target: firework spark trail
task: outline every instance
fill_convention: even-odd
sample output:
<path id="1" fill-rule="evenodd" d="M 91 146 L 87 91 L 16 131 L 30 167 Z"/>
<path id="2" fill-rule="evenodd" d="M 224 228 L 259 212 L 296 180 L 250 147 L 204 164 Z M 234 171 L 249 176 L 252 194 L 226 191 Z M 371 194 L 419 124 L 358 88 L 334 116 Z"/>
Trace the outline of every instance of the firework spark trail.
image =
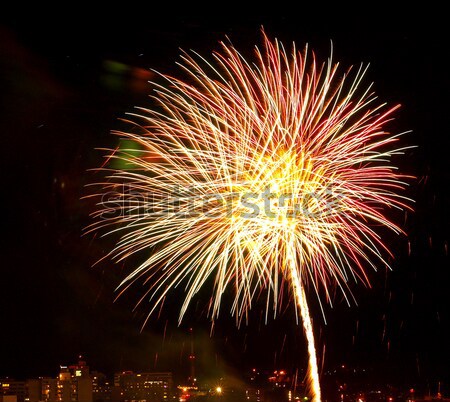
<path id="1" fill-rule="evenodd" d="M 298 274 L 296 260 L 296 254 L 295 249 L 291 243 L 290 252 L 288 256 L 288 261 L 292 284 L 297 302 L 300 309 L 304 331 L 307 341 L 309 360 L 308 374 L 311 389 L 314 390 L 314 394 L 313 401 L 321 401 L 321 394 L 315 345 L 313 328 L 308 305 L 304 288 Z"/>
<path id="2" fill-rule="evenodd" d="M 308 344 L 310 377 L 314 402 L 321 400 L 312 324 L 305 292 L 310 289 L 331 304 L 330 288 L 338 285 L 349 303 L 348 280 L 368 282 L 366 268 L 376 269 L 376 262 L 389 266 L 383 256 L 391 254 L 374 228 L 382 226 L 400 234 L 401 229 L 383 214 L 386 208 L 408 208 L 409 200 L 398 194 L 405 187 L 404 178 L 390 163 L 391 156 L 403 153 L 405 148 L 394 147 L 400 135 L 390 135 L 382 129 L 398 106 L 390 108 L 376 104 L 371 88 L 362 88 L 361 84 L 366 68 L 338 76 L 338 65 L 329 60 L 321 66 L 307 50 L 287 52 L 281 44 L 264 36 L 264 50 L 256 49 L 256 63 L 247 62 L 232 45 L 222 44 L 222 52 L 215 52 L 210 62 L 197 54 L 184 53 L 180 65 L 187 75 L 185 81 L 163 74 L 164 84 L 155 84 L 155 109 L 138 108 L 128 121 L 136 126 L 133 132 L 116 132 L 121 136 L 138 144 L 142 151 L 121 149 L 109 150 L 106 159 L 123 161 L 121 168 L 103 167 L 106 177 L 97 196 L 99 208 L 93 215 L 95 222 L 88 230 L 120 234 L 117 246 L 107 255 L 120 262 L 132 255 L 146 253 L 144 260 L 121 284 L 121 293 L 140 279 L 149 287 L 139 303 L 148 298 L 153 304 L 149 316 L 163 303 L 169 291 L 183 282 L 186 296 L 180 310 L 180 322 L 194 296 L 211 276 L 214 280 L 209 312 L 213 320 L 218 317 L 223 293 L 231 286 L 236 296 L 230 309 L 238 324 L 245 319 L 254 299 L 267 292 L 266 320 L 271 304 L 275 315 L 279 307 L 283 283 L 287 283 L 301 315 Z"/>

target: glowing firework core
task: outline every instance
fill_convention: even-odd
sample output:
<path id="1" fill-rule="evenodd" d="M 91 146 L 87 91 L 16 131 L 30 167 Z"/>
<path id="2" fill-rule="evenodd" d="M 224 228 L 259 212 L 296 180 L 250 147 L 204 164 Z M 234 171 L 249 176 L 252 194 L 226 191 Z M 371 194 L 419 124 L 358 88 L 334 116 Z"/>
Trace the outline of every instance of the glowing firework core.
<path id="1" fill-rule="evenodd" d="M 338 286 L 347 298 L 349 278 L 367 283 L 366 268 L 375 266 L 374 259 L 387 266 L 382 254 L 389 253 L 371 224 L 402 232 L 382 213 L 387 207 L 404 208 L 406 199 L 397 194 L 404 187 L 403 178 L 389 162 L 392 155 L 400 153 L 403 149 L 392 147 L 400 135 L 388 135 L 382 128 L 397 106 L 390 109 L 376 103 L 370 88 L 359 88 L 366 69 L 360 68 L 349 81 L 347 74 L 337 78 L 337 66 L 330 60 L 321 67 L 307 51 L 287 53 L 278 41 L 271 42 L 265 36 L 264 51 L 256 50 L 256 64 L 249 63 L 231 46 L 223 44 L 223 53 L 214 53 L 214 61 L 210 63 L 200 56 L 183 55 L 183 68 L 190 77 L 185 81 L 163 75 L 166 85 L 157 85 L 154 98 L 160 107 L 154 110 L 141 109 L 132 117 L 139 133 L 121 132 L 117 134 L 138 145 L 141 151 L 137 153 L 135 149 L 112 151 L 108 157 L 122 160 L 121 168 L 107 169 L 108 179 L 102 186 L 100 208 L 94 215 L 97 220 L 90 229 L 95 230 L 111 227 L 122 234 L 115 249 L 109 254 L 120 261 L 135 253 L 148 252 L 143 261 L 122 283 L 124 289 L 141 277 L 150 285 L 147 293 L 154 304 L 150 314 L 163 302 L 170 289 L 183 282 L 186 287 L 186 298 L 181 307 L 180 321 L 191 300 L 210 276 L 215 278 L 210 307 L 212 319 L 218 317 L 222 295 L 227 287 L 233 287 L 236 297 L 231 309 L 239 322 L 264 289 L 276 313 L 282 282 L 288 283 L 301 316 L 308 344 L 309 359 L 309 375 L 314 402 L 321 400 L 312 322 L 305 293 L 309 287 L 330 302 L 329 286 Z"/>

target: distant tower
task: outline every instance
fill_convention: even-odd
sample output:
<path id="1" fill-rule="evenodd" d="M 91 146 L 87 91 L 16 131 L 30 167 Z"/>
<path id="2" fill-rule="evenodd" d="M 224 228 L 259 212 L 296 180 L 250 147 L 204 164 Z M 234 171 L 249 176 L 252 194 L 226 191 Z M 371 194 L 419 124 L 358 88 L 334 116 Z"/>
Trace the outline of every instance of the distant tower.
<path id="1" fill-rule="evenodd" d="M 193 332 L 193 328 L 189 328 L 190 334 L 190 353 L 189 357 L 190 367 L 190 374 L 188 380 L 190 385 L 195 386 L 196 386 L 195 367 L 195 362 L 194 343 Z"/>

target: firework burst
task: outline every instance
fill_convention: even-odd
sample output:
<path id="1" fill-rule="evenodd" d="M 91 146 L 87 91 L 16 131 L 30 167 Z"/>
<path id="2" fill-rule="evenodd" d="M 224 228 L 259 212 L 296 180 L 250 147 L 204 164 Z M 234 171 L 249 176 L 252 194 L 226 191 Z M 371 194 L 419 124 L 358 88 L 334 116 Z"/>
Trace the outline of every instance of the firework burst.
<path id="1" fill-rule="evenodd" d="M 362 88 L 361 81 L 366 71 L 364 67 L 340 75 L 330 56 L 328 63 L 318 64 L 309 50 L 287 52 L 279 41 L 271 41 L 265 36 L 262 50 L 256 48 L 256 61 L 250 64 L 233 46 L 226 44 L 209 61 L 195 53 L 183 54 L 181 66 L 188 75 L 184 80 L 161 74 L 164 84 L 155 84 L 155 106 L 152 110 L 141 108 L 129 115 L 137 130 L 116 133 L 139 146 L 139 153 L 135 148 L 111 150 L 106 157 L 122 161 L 118 168 L 105 168 L 106 180 L 101 185 L 99 208 L 94 214 L 95 222 L 88 230 L 120 233 L 117 245 L 108 255 L 120 261 L 134 254 L 145 252 L 145 259 L 122 281 L 122 291 L 139 279 L 149 286 L 143 300 L 149 298 L 152 302 L 151 314 L 163 301 L 172 288 L 183 283 L 186 295 L 180 314 L 181 321 L 192 299 L 210 277 L 213 281 L 210 314 L 213 320 L 218 317 L 222 296 L 228 287 L 236 294 L 231 309 L 239 323 L 251 307 L 253 300 L 265 291 L 268 303 L 276 313 L 283 283 L 287 283 L 301 317 L 308 344 L 309 360 L 309 375 L 314 402 L 321 400 L 312 322 L 307 305 L 306 290 L 311 289 L 331 303 L 330 289 L 338 285 L 347 299 L 350 294 L 346 283 L 351 279 L 368 283 L 366 269 L 380 264 L 387 265 L 385 258 L 390 253 L 375 229 L 382 226 L 400 234 L 401 229 L 383 214 L 387 208 L 407 208 L 408 201 L 398 193 L 404 188 L 403 178 L 390 163 L 391 156 L 403 152 L 396 144 L 399 136 L 386 133 L 382 128 L 397 106 L 389 108 L 377 103 L 370 87 Z"/>

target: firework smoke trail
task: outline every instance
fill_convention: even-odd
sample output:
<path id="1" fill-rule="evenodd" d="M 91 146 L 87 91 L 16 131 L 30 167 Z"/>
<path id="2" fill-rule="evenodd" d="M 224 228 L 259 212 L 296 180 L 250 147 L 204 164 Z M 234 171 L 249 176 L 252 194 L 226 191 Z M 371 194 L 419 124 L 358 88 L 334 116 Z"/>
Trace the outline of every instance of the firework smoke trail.
<path id="1" fill-rule="evenodd" d="M 99 208 L 93 215 L 95 222 L 87 230 L 120 234 L 117 246 L 107 255 L 119 262 L 137 253 L 146 255 L 143 261 L 121 284 L 122 293 L 136 281 L 143 281 L 149 289 L 141 300 L 150 299 L 153 306 L 148 316 L 163 303 L 169 291 L 181 283 L 185 286 L 186 297 L 180 309 L 180 321 L 194 296 L 211 276 L 214 280 L 209 313 L 213 320 L 218 317 L 223 293 L 231 286 L 236 294 L 231 309 L 238 323 L 245 319 L 254 299 L 267 294 L 266 318 L 271 306 L 276 315 L 283 284 L 287 283 L 303 322 L 309 353 L 309 378 L 314 402 L 320 401 L 320 390 L 313 331 L 306 295 L 308 288 L 331 304 L 330 288 L 338 285 L 349 302 L 348 280 L 367 282 L 366 268 L 376 269 L 376 262 L 387 265 L 383 256 L 391 254 L 374 228 L 385 227 L 399 234 L 402 230 L 383 214 L 387 208 L 408 208 L 409 201 L 398 193 L 405 187 L 404 179 L 390 163 L 391 156 L 402 153 L 404 149 L 394 146 L 399 136 L 386 133 L 383 128 L 397 106 L 390 108 L 376 104 L 371 88 L 362 88 L 361 82 L 366 70 L 362 67 L 338 76 L 338 65 L 329 60 L 321 66 L 307 50 L 300 52 L 293 47 L 290 53 L 277 41 L 271 41 L 264 35 L 264 50 L 256 49 L 256 63 L 247 62 L 232 45 L 222 44 L 222 51 L 214 54 L 211 62 L 196 54 L 183 54 L 181 66 L 188 77 L 184 80 L 161 74 L 164 84 L 155 84 L 155 107 L 151 110 L 141 108 L 131 115 L 129 122 L 134 124 L 133 132 L 117 132 L 120 136 L 139 145 L 141 151 L 121 149 L 108 151 L 107 159 L 121 161 L 120 167 L 104 167 L 106 179 L 97 195 Z"/>

